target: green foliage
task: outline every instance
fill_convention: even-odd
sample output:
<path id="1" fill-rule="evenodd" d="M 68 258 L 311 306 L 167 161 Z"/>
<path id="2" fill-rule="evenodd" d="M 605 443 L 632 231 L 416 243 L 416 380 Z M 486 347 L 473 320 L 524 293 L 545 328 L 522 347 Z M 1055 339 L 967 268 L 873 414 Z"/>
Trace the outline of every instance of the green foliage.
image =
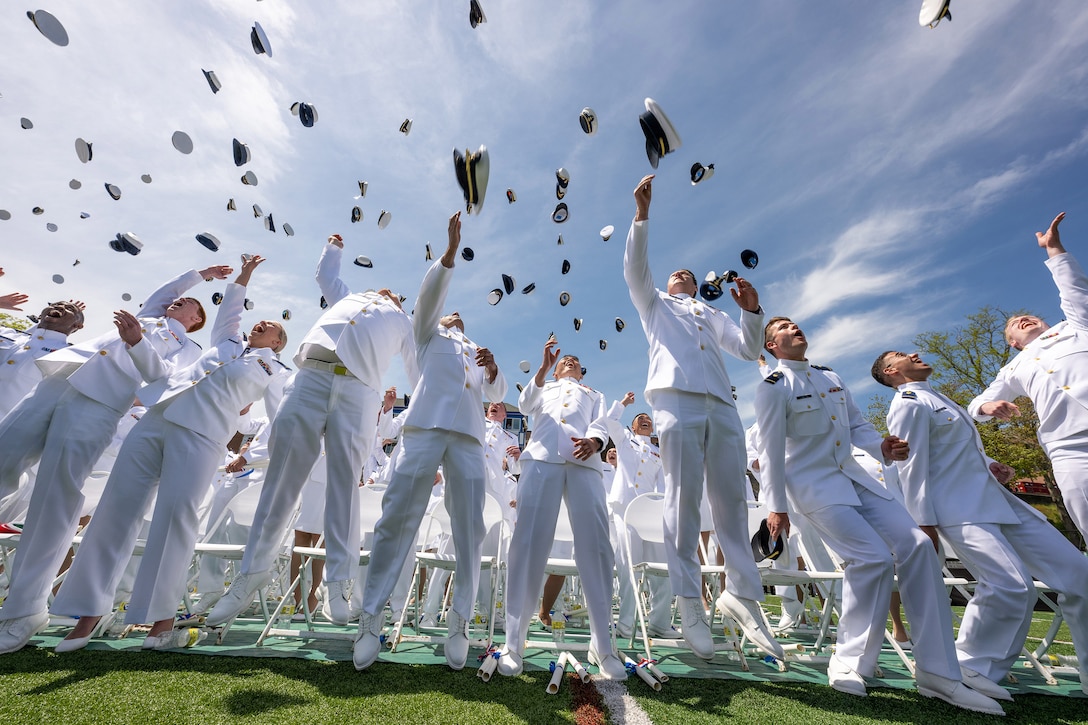
<path id="1" fill-rule="evenodd" d="M 923 358 L 933 366 L 934 372 L 930 380 L 934 388 L 966 408 L 973 398 L 986 389 L 1013 354 L 1004 337 L 1004 326 L 1011 313 L 987 306 L 968 316 L 965 324 L 948 331 L 928 331 L 915 336 L 914 342 Z M 987 455 L 1014 468 L 1018 478 L 1042 478 L 1046 480 L 1060 519 L 1060 528 L 1079 547 L 1082 543 L 1056 487 L 1050 462 L 1037 439 L 1038 418 L 1030 399 L 1020 398 L 1015 401 L 1021 411 L 1021 415 L 1009 421 L 994 420 L 977 426 Z"/>
<path id="2" fill-rule="evenodd" d="M 23 331 L 31 327 L 32 323 L 28 320 L 24 318 L 9 314 L 9 313 L 0 311 L 0 326 Z"/>

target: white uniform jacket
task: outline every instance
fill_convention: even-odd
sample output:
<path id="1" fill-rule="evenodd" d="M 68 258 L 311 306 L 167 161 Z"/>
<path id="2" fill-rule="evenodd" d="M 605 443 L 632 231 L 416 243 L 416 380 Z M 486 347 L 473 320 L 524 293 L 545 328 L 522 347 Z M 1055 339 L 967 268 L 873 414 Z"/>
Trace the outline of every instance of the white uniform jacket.
<path id="1" fill-rule="evenodd" d="M 484 434 L 483 399 L 502 400 L 506 393 L 507 385 L 500 369 L 493 381 L 488 382 L 486 369 L 477 365 L 475 359 L 478 347 L 458 329 L 442 327 L 439 322 L 453 271 L 436 260 L 423 278 L 412 321 L 416 345 L 416 360 L 420 373 L 417 387 L 410 406 L 404 413 L 404 426 L 426 429 L 440 429 L 464 434 L 483 444 Z"/>
<path id="2" fill-rule="evenodd" d="M 519 440 L 502 426 L 500 422 L 485 420 L 484 455 L 488 478 L 489 489 L 501 503 L 505 503 L 516 499 L 516 483 L 505 475 L 507 471 L 515 474 L 520 471 L 520 465 L 517 459 L 507 455 L 506 451 L 511 446 L 519 446 Z M 503 470 L 503 460 L 507 461 L 507 469 Z"/>
<path id="3" fill-rule="evenodd" d="M 630 502 L 639 495 L 652 492 L 664 492 L 665 488 L 662 464 L 659 448 L 652 443 L 649 436 L 636 435 L 629 428 L 624 428 L 620 437 L 614 440 L 617 451 L 617 465 L 615 475 L 611 480 L 611 485 L 607 499 L 612 510 L 618 514 L 622 514 Z"/>
<path id="4" fill-rule="evenodd" d="M 38 359 L 36 363 L 44 375 L 58 374 L 67 375 L 68 382 L 83 395 L 123 414 L 132 406 L 142 376 L 126 351 L 128 346 L 114 330 L 88 341 L 57 350 Z M 174 366 L 185 367 L 196 361 L 201 354 L 199 345 L 189 339 L 183 326 L 175 320 L 163 317 L 167 307 L 190 288 L 202 280 L 197 270 L 191 270 L 166 283 L 144 302 L 139 311 L 144 339 L 162 359 Z M 141 396 L 141 402 L 147 405 L 155 401 Z"/>
<path id="5" fill-rule="evenodd" d="M 350 373 L 376 392 L 382 390 L 382 378 L 393 355 L 400 353 L 410 384 L 415 386 L 418 374 L 410 316 L 387 298 L 372 290 L 353 294 L 340 278 L 339 273 L 343 250 L 332 243 L 325 245 L 315 278 L 329 307 L 307 333 L 294 360 L 296 365 L 302 366 L 302 350 L 310 343 L 335 351 Z"/>
<path id="6" fill-rule="evenodd" d="M 42 374 L 35 362 L 38 358 L 68 346 L 67 336 L 57 331 L 42 329 L 36 325 L 25 331 L 0 326 L 0 418 L 4 415 L 42 379 Z"/>
<path id="7" fill-rule="evenodd" d="M 907 510 L 919 525 L 941 526 L 986 523 L 1007 524 L 1021 523 L 1012 507 L 1033 508 L 1020 501 L 994 478 L 988 466 L 993 460 L 986 456 L 977 428 L 968 413 L 949 399 L 933 390 L 928 382 L 910 382 L 900 386 L 890 405 L 887 421 L 890 433 L 909 441 L 910 454 L 907 460 L 896 463 Z"/>
<path id="8" fill-rule="evenodd" d="M 757 386 L 755 405 L 762 451 L 761 464 L 761 498 L 772 512 L 796 511 L 804 515 L 830 505 L 859 506 L 860 502 L 853 484 L 858 483 L 882 498 L 893 499 L 885 488 L 868 474 L 852 455 L 852 444 L 879 459 L 883 458 L 881 450 L 882 437 L 860 412 L 840 377 L 828 368 L 810 365 L 807 361 L 780 360 L 778 367 Z"/>
<path id="9" fill-rule="evenodd" d="M 212 332 L 212 346 L 191 366 L 170 371 L 167 377 L 161 377 L 168 367 L 142 342 L 129 350 L 140 371 L 156 382 L 148 387 L 149 393 L 157 400 L 166 420 L 216 441 L 227 442 L 237 429 L 240 410 L 263 395 L 266 409 L 274 414 L 282 397 L 284 386 L 291 372 L 270 348 L 248 348 L 241 338 L 240 324 L 246 288 L 232 283 L 227 286 Z"/>
<path id="10" fill-rule="evenodd" d="M 730 406 L 734 405 L 731 385 L 720 350 L 724 350 L 739 359 L 755 361 L 760 353 L 762 336 L 763 314 L 741 311 L 739 327 L 727 314 L 688 295 L 670 295 L 655 288 L 648 261 L 648 221 L 633 222 L 628 235 L 624 261 L 624 277 L 629 287 L 631 299 L 640 317 L 649 345 L 649 366 L 646 393 L 663 388 L 715 396 Z"/>
<path id="11" fill-rule="evenodd" d="M 1065 253 L 1048 259 L 1046 263 L 1059 290 L 1061 306 L 1066 318 L 1037 337 L 1002 368 L 991 385 L 970 403 L 968 410 L 981 423 L 992 418 L 978 413 L 982 404 L 998 400 L 1011 401 L 1020 396 L 1030 396 L 1040 420 L 1038 437 L 1045 450 L 1053 456 L 1052 449 L 1061 441 L 1071 441 L 1082 445 L 1088 438 L 1088 276 L 1071 254 Z"/>
<path id="12" fill-rule="evenodd" d="M 552 463 L 572 463 L 602 471 L 602 461 L 598 454 L 591 455 L 588 460 L 578 460 L 574 455 L 574 444 L 570 438 L 597 438 L 606 444 L 609 437 L 604 395 L 570 377 L 546 381 L 543 387 L 537 387 L 535 377 L 530 379 L 519 398 L 519 410 L 532 420 L 532 436 L 521 456 L 523 461 L 528 460 Z"/>

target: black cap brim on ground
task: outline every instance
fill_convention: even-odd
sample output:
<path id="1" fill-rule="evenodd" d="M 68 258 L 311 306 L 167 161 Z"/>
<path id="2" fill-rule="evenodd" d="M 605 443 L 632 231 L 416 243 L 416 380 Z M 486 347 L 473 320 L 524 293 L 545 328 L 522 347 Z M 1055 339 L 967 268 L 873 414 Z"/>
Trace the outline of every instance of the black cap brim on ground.
<path id="1" fill-rule="evenodd" d="M 35 11 L 27 11 L 27 16 L 34 24 L 41 34 L 56 45 L 63 47 L 69 45 L 69 38 L 65 28 L 56 17 L 44 10 L 39 10 Z"/>
<path id="2" fill-rule="evenodd" d="M 211 251 L 217 251 L 220 249 L 221 243 L 214 235 L 204 232 L 206 233 L 200 233 L 196 235 L 196 240 L 203 246 Z"/>
<path id="3" fill-rule="evenodd" d="M 657 103 L 653 99 L 645 98 L 645 111 L 639 118 L 646 142 L 646 153 L 651 166 L 656 169 L 661 158 L 679 148 L 681 144 L 680 137 L 666 115 Z"/>

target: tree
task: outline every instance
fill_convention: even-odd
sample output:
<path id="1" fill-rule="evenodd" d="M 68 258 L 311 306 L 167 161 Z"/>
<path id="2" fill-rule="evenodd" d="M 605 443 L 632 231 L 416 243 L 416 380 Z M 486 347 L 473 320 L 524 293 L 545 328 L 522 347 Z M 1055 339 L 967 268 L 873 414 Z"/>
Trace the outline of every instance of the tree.
<path id="1" fill-rule="evenodd" d="M 31 326 L 31 322 L 24 318 L 9 314 L 9 313 L 0 311 L 0 327 L 4 327 L 24 331 Z"/>
<path id="2" fill-rule="evenodd" d="M 1010 315 L 1000 309 L 987 306 L 968 316 L 966 324 L 945 332 L 924 332 L 915 337 L 914 342 L 921 354 L 935 369 L 930 381 L 937 390 L 965 408 L 973 398 L 986 388 L 1013 353 L 1004 338 L 1005 322 Z M 1051 464 L 1037 438 L 1038 418 L 1029 398 L 1020 398 L 1015 401 L 1022 415 L 1009 421 L 994 420 L 977 426 L 986 452 L 992 458 L 1015 468 L 1018 478 L 1043 478 L 1060 515 L 1063 533 L 1080 548 L 1084 543 L 1067 511 L 1055 481 Z"/>

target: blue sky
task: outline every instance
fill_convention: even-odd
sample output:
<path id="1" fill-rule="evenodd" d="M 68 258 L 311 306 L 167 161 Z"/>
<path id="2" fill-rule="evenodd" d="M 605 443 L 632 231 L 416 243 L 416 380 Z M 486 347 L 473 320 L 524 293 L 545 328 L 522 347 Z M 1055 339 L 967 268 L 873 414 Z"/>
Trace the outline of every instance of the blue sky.
<path id="1" fill-rule="evenodd" d="M 469 28 L 466 1 L 388 3 L 193 0 L 185 3 L 56 0 L 45 7 L 63 22 L 72 42 L 59 48 L 38 33 L 20 5 L 0 9 L 0 207 L 13 215 L 0 223 L 0 290 L 30 293 L 29 312 L 62 295 L 87 301 L 88 325 L 75 340 L 105 331 L 124 291 L 137 299 L 180 270 L 236 261 L 242 251 L 268 256 L 250 287 L 256 307 L 243 324 L 293 311 L 288 333 L 297 342 L 320 313 L 313 271 L 326 235 L 341 232 L 349 254 L 370 256 L 374 269 L 344 265 L 343 277 L 354 290 L 389 286 L 414 299 L 425 270 L 424 245 L 443 249 L 447 217 L 464 205 L 452 171 L 451 150 L 488 146 L 492 175 L 483 211 L 463 221 L 463 243 L 476 251 L 475 261 L 458 263 L 447 307 L 461 311 L 469 336 L 493 350 L 516 395 L 520 359 L 536 364 L 549 331 L 590 369 L 586 381 L 614 399 L 645 385 L 646 343 L 622 279 L 622 244 L 634 210 L 631 192 L 648 167 L 637 118 L 648 95 L 666 109 L 684 144 L 660 163 L 651 212 L 651 263 L 659 283 L 677 266 L 704 272 L 738 267 L 741 249 L 757 250 L 761 265 L 749 273 L 767 313 L 792 315 L 810 335 L 810 358 L 840 370 L 863 406 L 877 389 L 867 370 L 878 351 L 905 347 L 919 331 L 949 328 L 984 304 L 1030 309 L 1054 322 L 1060 319 L 1057 298 L 1032 235 L 1065 209 L 1064 240 L 1076 252 L 1088 234 L 1085 157 L 1088 152 L 1088 6 L 1080 2 L 955 1 L 952 21 L 932 30 L 917 26 L 918 3 L 686 2 L 483 1 L 488 23 Z M 750 423 L 757 366 L 729 359 L 742 417 Z M 553 224 L 555 169 L 569 169 L 569 222 Z M 537 291 L 486 304 L 504 272 Z M 146 242 L 139 257 L 113 253 L 106 243 L 125 230 Z M 315 104 L 320 120 L 306 129 L 287 110 L 295 100 Z M 267 31 L 274 55 L 254 55 L 248 33 L 255 20 Z M 253 160 L 242 170 L 234 167 L 230 142 L 235 136 L 250 146 Z M 716 166 L 715 177 L 693 188 L 687 170 L 695 161 Z M 584 105 L 596 109 L 601 131 L 583 135 L 577 117 Z M 84 166 L 73 151 L 76 136 L 94 143 L 94 159 Z M 183 156 L 170 143 L 177 130 L 190 134 L 196 150 Z M 194 241 L 200 231 L 219 236 L 224 247 L 214 254 Z M 254 203 L 277 221 L 274 235 L 250 211 Z M 224 88 L 213 96 L 200 69 L 215 70 Z M 387 382 L 407 388 L 402 367 L 393 364 Z M 256 188 L 238 181 L 247 168 L 259 176 Z M 221 282 L 193 290 L 206 302 Z M 393 215 L 388 229 L 375 226 L 383 208 Z M 119 202 L 105 194 L 106 182 L 122 187 Z M 369 182 L 367 198 L 356 201 L 358 179 Z M 608 223 L 617 229 L 608 243 L 597 232 Z M 414 119 L 408 137 L 397 130 L 404 118 Z M 573 296 L 569 307 L 558 306 L 561 290 Z M 349 222 L 357 202 L 365 219 Z"/>

